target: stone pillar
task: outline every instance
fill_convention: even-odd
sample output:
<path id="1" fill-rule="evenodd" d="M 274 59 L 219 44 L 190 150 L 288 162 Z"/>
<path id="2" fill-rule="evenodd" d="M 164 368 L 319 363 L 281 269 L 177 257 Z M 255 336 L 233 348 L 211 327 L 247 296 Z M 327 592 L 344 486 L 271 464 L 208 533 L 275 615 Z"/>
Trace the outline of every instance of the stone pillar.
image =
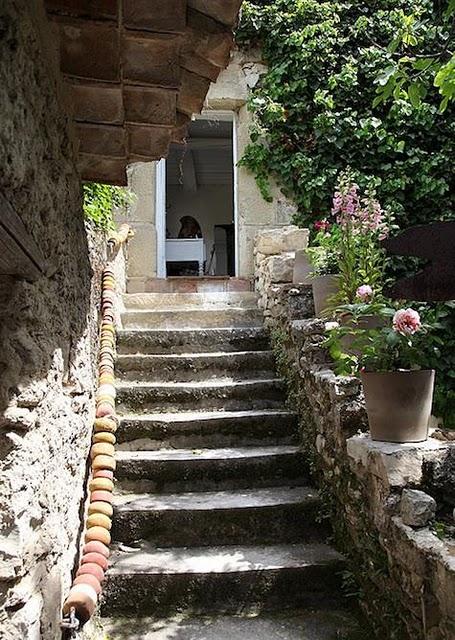
<path id="1" fill-rule="evenodd" d="M 291 289 L 296 287 L 292 285 L 296 251 L 307 249 L 309 234 L 308 229 L 303 229 L 292 225 L 273 229 L 266 229 L 256 235 L 254 241 L 255 289 L 259 295 L 258 306 L 264 311 L 265 326 L 271 326 L 276 318 L 281 315 L 282 309 L 280 292 L 285 284 Z"/>
<path id="2" fill-rule="evenodd" d="M 128 271 L 127 292 L 132 293 L 146 291 L 146 284 L 149 279 L 156 277 L 157 269 L 157 262 L 156 247 L 157 243 L 156 222 L 156 161 L 146 163 L 136 163 L 129 166 L 127 171 L 129 188 L 133 193 L 135 198 L 126 220 L 135 231 L 134 239 L 129 243 L 128 252 Z"/>

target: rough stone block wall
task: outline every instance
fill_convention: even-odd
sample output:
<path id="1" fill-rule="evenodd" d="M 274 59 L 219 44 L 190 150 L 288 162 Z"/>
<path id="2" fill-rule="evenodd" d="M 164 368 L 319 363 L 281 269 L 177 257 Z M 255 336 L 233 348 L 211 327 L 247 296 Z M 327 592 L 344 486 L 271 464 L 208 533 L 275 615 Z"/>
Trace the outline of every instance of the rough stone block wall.
<path id="1" fill-rule="evenodd" d="M 307 248 L 309 235 L 309 230 L 290 225 L 279 228 L 264 230 L 257 234 L 254 241 L 255 289 L 259 295 L 258 305 L 264 311 L 265 326 L 273 326 L 275 319 L 279 317 L 283 311 L 280 305 L 280 298 L 282 294 L 282 284 L 287 282 L 286 292 L 294 288 L 288 283 L 292 283 L 296 252 Z"/>
<path id="2" fill-rule="evenodd" d="M 0 284 L 0 636 L 6 640 L 52 640 L 60 637 L 59 622 L 61 603 L 69 584 L 78 542 L 84 483 L 93 412 L 94 372 L 92 365 L 97 332 L 97 319 L 94 313 L 97 291 L 91 276 L 102 264 L 95 262 L 91 265 L 81 206 L 80 185 L 75 166 L 72 136 L 62 101 L 57 62 L 52 51 L 54 40 L 47 23 L 41 0 L 4 0 L 0 5 L 0 156 L 1 160 L 0 189 L 20 217 L 48 261 L 49 273 L 33 283 L 3 278 Z M 95 242 L 93 256 L 99 254 Z"/>
<path id="3" fill-rule="evenodd" d="M 328 352 L 323 347 L 326 323 L 314 317 L 311 286 L 271 282 L 263 293 L 272 312 L 268 318 L 279 367 L 288 384 L 290 408 L 298 411 L 302 445 L 315 481 L 319 486 L 327 517 L 331 520 L 336 545 L 349 559 L 349 570 L 345 575 L 346 585 L 367 614 L 377 637 L 392 640 L 452 640 L 455 636 L 455 617 L 453 604 L 455 600 L 455 542 L 451 538 L 438 539 L 432 527 L 435 501 L 453 500 L 455 493 L 455 445 L 452 441 L 431 437 L 426 443 L 403 445 L 372 442 L 367 432 L 368 424 L 360 381 L 356 378 L 335 376 Z"/>

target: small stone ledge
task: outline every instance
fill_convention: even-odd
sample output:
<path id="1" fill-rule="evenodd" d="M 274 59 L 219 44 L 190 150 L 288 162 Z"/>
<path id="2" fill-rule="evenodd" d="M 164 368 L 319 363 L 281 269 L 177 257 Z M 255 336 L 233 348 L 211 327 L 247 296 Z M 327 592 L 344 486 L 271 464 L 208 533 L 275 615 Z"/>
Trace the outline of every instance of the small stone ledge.
<path id="1" fill-rule="evenodd" d="M 424 463 L 434 461 L 444 455 L 453 444 L 445 443 L 430 437 L 426 442 L 416 443 L 397 444 L 384 442 L 373 441 L 367 433 L 351 437 L 347 441 L 347 454 L 353 463 L 352 467 L 358 476 L 362 477 L 371 474 L 382 480 L 390 489 L 411 486 L 419 486 L 423 478 Z"/>

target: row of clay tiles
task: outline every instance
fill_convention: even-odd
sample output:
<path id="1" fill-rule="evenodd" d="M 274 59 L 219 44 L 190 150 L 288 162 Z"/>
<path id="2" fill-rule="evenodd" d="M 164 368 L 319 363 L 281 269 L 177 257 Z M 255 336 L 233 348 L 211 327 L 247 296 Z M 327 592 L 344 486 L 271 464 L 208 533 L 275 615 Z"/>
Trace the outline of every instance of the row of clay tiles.
<path id="1" fill-rule="evenodd" d="M 69 87 L 68 101 L 76 124 L 79 141 L 79 163 L 83 179 L 122 184 L 126 182 L 125 166 L 131 162 L 153 160 L 166 156 L 171 142 L 183 140 L 191 114 L 200 112 L 211 82 L 215 82 L 221 70 L 227 66 L 233 42 L 232 28 L 236 22 L 242 0 L 106 0 L 46 0 L 46 6 L 59 43 L 60 66 Z"/>

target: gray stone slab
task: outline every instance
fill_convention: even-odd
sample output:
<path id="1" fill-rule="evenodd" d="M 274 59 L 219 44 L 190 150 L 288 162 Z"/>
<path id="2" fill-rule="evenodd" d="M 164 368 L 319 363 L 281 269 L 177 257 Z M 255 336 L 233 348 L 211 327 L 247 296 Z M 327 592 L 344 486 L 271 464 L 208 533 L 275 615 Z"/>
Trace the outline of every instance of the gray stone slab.
<path id="1" fill-rule="evenodd" d="M 160 329 L 150 330 L 123 330 L 118 332 L 117 341 L 119 353 L 189 353 L 215 351 L 229 351 L 264 350 L 269 348 L 269 335 L 267 331 L 262 328 L 233 328 L 164 330 Z"/>
<path id="2" fill-rule="evenodd" d="M 247 411 L 233 411 L 158 413 L 138 415 L 123 415 L 117 435 L 118 449 L 123 450 L 154 450 L 164 448 L 213 448 L 251 445 L 278 445 L 291 444 L 296 439 L 297 425 L 296 414 L 282 410 L 251 410 Z"/>
<path id="3" fill-rule="evenodd" d="M 179 382 L 209 380 L 217 378 L 222 378 L 232 381 L 238 381 L 252 379 L 269 379 L 275 376 L 275 361 L 273 351 L 262 351 L 222 352 L 189 354 L 124 354 L 118 356 L 116 364 L 116 373 L 119 378 L 130 381 L 137 380 L 147 380 L 153 382 Z"/>
<path id="4" fill-rule="evenodd" d="M 240 307 L 228 307 L 224 309 L 208 309 L 200 307 L 198 308 L 182 308 L 178 309 L 149 311 L 150 310 L 131 310 L 122 314 L 122 326 L 127 329 L 172 329 L 189 328 L 198 329 L 202 328 L 261 327 L 263 323 L 263 317 L 262 312 L 255 308 L 251 309 Z"/>
<path id="5" fill-rule="evenodd" d="M 272 615 L 268 614 L 247 617 L 219 616 L 192 618 L 181 615 L 166 619 L 140 618 L 122 618 L 102 620 L 103 629 L 110 637 L 121 640 L 232 640 L 236 637 L 240 640 L 340 640 L 343 634 L 358 631 L 359 624 L 353 616 L 342 610 L 314 610 Z"/>
<path id="6" fill-rule="evenodd" d="M 124 382 L 117 385 L 117 407 L 120 414 L 127 412 L 141 413 L 153 411 L 157 411 L 220 410 L 275 409 L 284 408 L 285 392 L 284 382 L 276 378 L 266 380 L 250 380 L 237 382 L 221 379 L 207 381 L 179 383 L 158 383 L 140 382 L 130 383 Z"/>
<path id="7" fill-rule="evenodd" d="M 109 570 L 109 576 L 121 575 L 192 574 L 210 574 L 245 573 L 281 569 L 299 569 L 316 565 L 335 565 L 343 561 L 343 557 L 331 547 L 325 544 L 312 543 L 312 544 L 232 546 L 156 549 L 146 544 L 130 552 L 118 552 L 113 554 Z"/>

